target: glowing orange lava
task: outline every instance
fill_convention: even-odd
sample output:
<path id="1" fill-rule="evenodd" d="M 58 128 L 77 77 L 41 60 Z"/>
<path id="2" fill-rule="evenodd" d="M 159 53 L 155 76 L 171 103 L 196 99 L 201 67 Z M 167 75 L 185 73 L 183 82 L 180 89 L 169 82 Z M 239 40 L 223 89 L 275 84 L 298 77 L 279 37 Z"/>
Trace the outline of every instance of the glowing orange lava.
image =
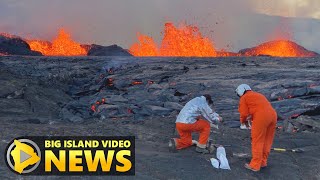
<path id="1" fill-rule="evenodd" d="M 138 33 L 137 36 L 138 36 L 138 40 L 139 42 L 132 45 L 129 51 L 130 51 L 131 54 L 135 56 L 158 56 L 158 50 L 157 46 L 152 38 L 148 36 Z"/>
<path id="2" fill-rule="evenodd" d="M 137 56 L 174 56 L 189 57 L 193 56 L 200 57 L 213 57 L 217 56 L 217 54 L 213 44 L 208 38 L 202 36 L 202 35 L 197 27 L 188 25 L 182 25 L 178 28 L 171 23 L 166 23 L 164 30 L 164 36 L 161 44 L 159 49 L 152 38 L 145 35 L 139 34 L 138 39 L 139 42 L 132 45 L 129 50 L 132 55 Z"/>
<path id="3" fill-rule="evenodd" d="M 298 55 L 297 49 L 298 48 L 288 41 L 274 41 L 274 42 L 266 44 L 267 43 L 262 44 L 257 48 L 256 53 L 259 54 L 274 56 L 283 57 L 294 57 Z"/>
<path id="4" fill-rule="evenodd" d="M 265 55 L 279 57 L 310 57 L 315 56 L 313 52 L 310 52 L 306 50 L 306 49 L 291 41 L 285 40 L 275 40 L 277 41 L 273 41 L 265 43 L 264 43 L 254 48 L 252 48 L 248 50 L 243 54 L 246 56 L 252 56 Z"/>
<path id="5" fill-rule="evenodd" d="M 281 19 L 281 20 L 272 33 L 271 32 L 269 36 L 270 37 L 266 38 L 271 40 L 274 39 L 274 41 L 270 41 L 259 45 L 256 47 L 249 49 L 250 50 L 245 53 L 245 55 L 250 56 L 265 55 L 277 57 L 304 57 L 313 56 L 313 54 L 297 44 L 289 40 L 293 38 L 293 34 L 290 27 L 289 22 L 285 19 Z"/>
<path id="6" fill-rule="evenodd" d="M 40 52 L 44 55 L 49 56 L 77 56 L 86 55 L 87 51 L 83 48 L 82 48 L 80 44 L 72 40 L 70 34 L 67 33 L 64 29 L 60 29 L 57 37 L 53 41 L 52 43 L 44 41 L 38 40 L 29 40 L 27 41 L 31 49 L 31 50 Z"/>

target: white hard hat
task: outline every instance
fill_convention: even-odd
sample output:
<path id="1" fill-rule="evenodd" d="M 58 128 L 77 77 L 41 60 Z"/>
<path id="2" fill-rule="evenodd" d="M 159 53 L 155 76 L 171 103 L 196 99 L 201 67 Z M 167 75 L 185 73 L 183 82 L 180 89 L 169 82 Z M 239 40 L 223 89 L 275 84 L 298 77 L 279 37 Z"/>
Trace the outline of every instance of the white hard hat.
<path id="1" fill-rule="evenodd" d="M 236 90 L 235 90 L 238 96 L 241 97 L 246 91 L 251 90 L 250 86 L 246 84 L 242 84 L 238 86 Z"/>

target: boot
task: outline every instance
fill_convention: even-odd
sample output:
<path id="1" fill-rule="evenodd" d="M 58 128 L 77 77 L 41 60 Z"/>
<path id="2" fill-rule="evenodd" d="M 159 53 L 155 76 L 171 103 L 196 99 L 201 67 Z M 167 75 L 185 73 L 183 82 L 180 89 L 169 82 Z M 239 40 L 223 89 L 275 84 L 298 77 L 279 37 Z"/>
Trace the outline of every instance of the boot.
<path id="1" fill-rule="evenodd" d="M 208 154 L 211 152 L 207 149 L 206 145 L 204 145 L 198 144 L 196 148 L 196 152 L 204 154 Z"/>
<path id="2" fill-rule="evenodd" d="M 199 147 L 198 145 L 196 148 L 196 152 L 204 154 L 209 154 L 210 153 L 208 149 Z"/>
<path id="3" fill-rule="evenodd" d="M 250 167 L 249 163 L 246 163 L 245 166 L 245 168 L 254 172 L 258 172 L 260 170 L 256 170 Z"/>
<path id="4" fill-rule="evenodd" d="M 175 139 L 173 138 L 172 137 L 169 141 L 169 147 L 168 145 L 169 149 L 169 152 L 177 152 Z"/>

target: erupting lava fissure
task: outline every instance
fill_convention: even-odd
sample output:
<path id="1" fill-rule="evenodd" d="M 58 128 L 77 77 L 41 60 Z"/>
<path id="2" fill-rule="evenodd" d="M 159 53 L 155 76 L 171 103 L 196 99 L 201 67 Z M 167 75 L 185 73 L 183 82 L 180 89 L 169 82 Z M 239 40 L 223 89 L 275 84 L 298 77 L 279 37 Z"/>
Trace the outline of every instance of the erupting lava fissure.
<path id="1" fill-rule="evenodd" d="M 218 51 L 215 48 L 213 42 L 209 38 L 203 37 L 198 28 L 194 26 L 188 25 L 183 25 L 179 28 L 175 27 L 172 23 L 166 23 L 164 30 L 164 36 L 162 40 L 161 45 L 158 47 L 154 41 L 153 38 L 142 34 L 138 33 L 138 42 L 133 44 L 130 48 L 129 51 L 132 55 L 137 56 L 164 56 L 173 57 L 177 56 L 184 57 L 216 57 L 239 56 L 258 56 L 263 55 L 279 57 L 312 57 L 317 56 L 317 53 L 310 51 L 295 43 L 291 41 L 287 40 L 281 40 L 283 35 L 277 33 L 279 39 L 275 41 L 270 41 L 257 46 L 253 48 L 249 48 L 242 50 L 238 53 L 228 52 L 222 50 Z M 289 37 L 284 39 L 290 39 L 290 35 Z"/>
<path id="2" fill-rule="evenodd" d="M 80 44 L 72 40 L 70 34 L 67 33 L 64 29 L 60 29 L 57 37 L 53 41 L 52 43 L 46 41 L 36 40 L 29 40 L 27 41 L 31 49 L 31 50 L 40 52 L 44 55 L 49 56 L 76 56 L 87 55 L 87 51 L 83 48 L 82 49 L 81 44 Z"/>
<path id="3" fill-rule="evenodd" d="M 152 37 L 139 33 L 137 34 L 138 40 L 130 47 L 128 51 L 121 48 L 115 45 L 110 46 L 90 45 L 83 45 L 71 39 L 71 35 L 63 29 L 60 29 L 57 37 L 52 42 L 40 40 L 26 40 L 17 36 L 12 35 L 5 33 L 0 33 L 0 56 L 9 55 L 35 55 L 56 56 L 125 56 L 138 56 L 179 57 L 217 57 L 240 56 L 259 56 L 288 57 L 312 57 L 319 56 L 317 52 L 310 51 L 290 40 L 292 37 L 292 33 L 287 33 L 289 30 L 281 31 L 276 29 L 275 35 L 271 35 L 275 38 L 266 38 L 269 39 L 276 39 L 273 41 L 269 41 L 261 44 L 255 47 L 243 49 L 238 52 L 230 52 L 221 49 L 217 50 L 212 40 L 202 35 L 198 27 L 190 25 L 183 24 L 178 27 L 174 26 L 173 23 L 165 23 L 162 40 L 160 45 L 157 45 Z"/>
<path id="4" fill-rule="evenodd" d="M 164 36 L 160 48 L 158 48 L 154 41 L 151 37 L 146 36 L 139 33 L 138 36 L 138 40 L 139 42 L 132 45 L 129 50 L 132 55 L 137 56 L 174 56 L 189 57 L 193 56 L 202 57 L 213 57 L 217 56 L 217 54 L 213 44 L 208 38 L 202 36 L 202 35 L 197 27 L 188 25 L 183 25 L 179 28 L 175 27 L 172 23 L 165 23 Z"/>

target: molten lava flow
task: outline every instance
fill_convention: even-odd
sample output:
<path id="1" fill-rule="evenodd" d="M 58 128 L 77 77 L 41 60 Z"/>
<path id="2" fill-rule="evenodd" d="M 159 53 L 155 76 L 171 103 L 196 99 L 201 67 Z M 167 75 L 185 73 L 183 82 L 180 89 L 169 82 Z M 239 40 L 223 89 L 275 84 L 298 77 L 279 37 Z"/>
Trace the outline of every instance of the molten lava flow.
<path id="1" fill-rule="evenodd" d="M 92 104 L 90 109 L 94 112 L 96 112 L 96 107 L 93 103 L 93 106 Z"/>
<path id="2" fill-rule="evenodd" d="M 29 40 L 28 43 L 30 46 L 31 50 L 38 51 L 47 56 L 78 56 L 85 55 L 87 54 L 86 49 L 82 48 L 80 44 L 72 40 L 70 34 L 69 34 L 62 29 L 60 29 L 57 38 L 53 40 L 52 44 L 49 42 L 42 41 L 38 40 Z"/>
<path id="3" fill-rule="evenodd" d="M 203 57 L 213 57 L 217 56 L 215 49 L 212 42 L 207 38 L 203 37 L 198 28 L 194 26 L 183 25 L 179 28 L 177 28 L 171 23 L 166 23 L 165 25 L 164 36 L 160 48 L 157 47 L 152 38 L 145 35 L 139 34 L 138 38 L 139 42 L 132 45 L 129 51 L 135 56 L 179 56 L 188 57 L 192 56 Z"/>
<path id="4" fill-rule="evenodd" d="M 135 85 L 140 85 L 144 83 L 141 81 L 134 81 L 130 84 Z"/>

